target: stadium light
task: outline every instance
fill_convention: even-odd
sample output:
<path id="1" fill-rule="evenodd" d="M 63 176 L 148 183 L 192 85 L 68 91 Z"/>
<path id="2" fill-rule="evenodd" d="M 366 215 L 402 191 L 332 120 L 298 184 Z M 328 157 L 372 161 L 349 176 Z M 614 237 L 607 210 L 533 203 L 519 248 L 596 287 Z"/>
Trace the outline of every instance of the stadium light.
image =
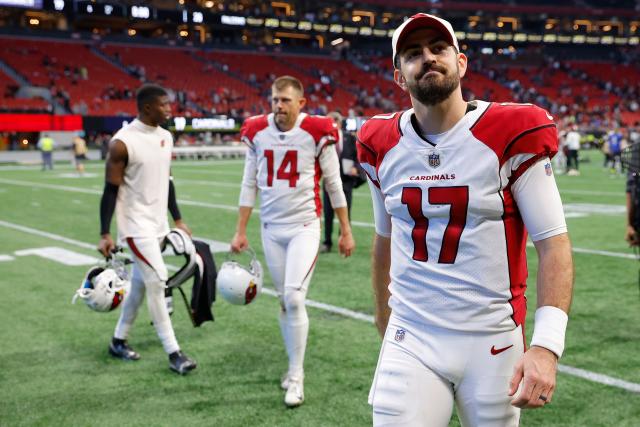
<path id="1" fill-rule="evenodd" d="M 336 46 L 345 41 L 344 40 L 343 38 L 339 38 L 334 40 L 331 43 L 332 46 Z"/>
<path id="2" fill-rule="evenodd" d="M 40 23 L 39 19 L 35 18 L 31 18 L 29 21 L 29 24 L 35 26 L 39 25 Z"/>

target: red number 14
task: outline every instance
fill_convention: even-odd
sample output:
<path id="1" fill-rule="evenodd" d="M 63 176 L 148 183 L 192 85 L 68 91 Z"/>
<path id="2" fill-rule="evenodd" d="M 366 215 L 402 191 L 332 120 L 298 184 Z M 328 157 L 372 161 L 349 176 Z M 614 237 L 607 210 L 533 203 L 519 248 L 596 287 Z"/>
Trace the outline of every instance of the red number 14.
<path id="1" fill-rule="evenodd" d="M 452 187 L 429 187 L 428 192 L 428 202 L 433 205 L 450 205 L 450 218 L 444 233 L 438 263 L 453 264 L 456 258 L 462 233 L 466 223 L 469 194 L 468 186 L 454 186 Z M 415 187 L 403 187 L 401 202 L 407 206 L 409 213 L 415 224 L 412 231 L 412 238 L 414 246 L 413 256 L 414 260 L 426 262 L 428 258 L 427 243 L 426 239 L 429 224 L 429 220 L 422 211 L 422 189 Z"/>
<path id="2" fill-rule="evenodd" d="M 298 164 L 297 151 L 295 150 L 287 150 L 276 174 L 276 178 L 280 180 L 285 180 L 289 181 L 289 187 L 295 187 L 299 176 L 297 169 Z M 264 155 L 267 161 L 267 186 L 273 186 L 274 158 L 274 150 L 265 150 Z"/>

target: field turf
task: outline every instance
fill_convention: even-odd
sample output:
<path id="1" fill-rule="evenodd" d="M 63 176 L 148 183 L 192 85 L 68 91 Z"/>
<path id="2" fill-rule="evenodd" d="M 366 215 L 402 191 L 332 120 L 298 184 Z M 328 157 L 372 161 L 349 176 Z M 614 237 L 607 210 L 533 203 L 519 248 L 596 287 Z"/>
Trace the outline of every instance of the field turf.
<path id="1" fill-rule="evenodd" d="M 370 426 L 371 412 L 366 400 L 381 341 L 371 323 L 318 308 L 308 308 L 311 326 L 306 360 L 305 405 L 292 411 L 284 406 L 278 380 L 286 368 L 286 357 L 277 323 L 278 303 L 275 297 L 264 293 L 252 305 L 238 308 L 219 299 L 214 305 L 215 321 L 193 329 L 180 300 L 175 301 L 174 325 L 180 346 L 198 361 L 198 369 L 183 378 L 169 371 L 167 361 L 144 306 L 130 336 L 131 345 L 143 355 L 141 361 L 125 363 L 111 358 L 106 351 L 119 312 L 93 313 L 81 304 L 71 305 L 71 299 L 88 266 L 69 266 L 35 255 L 16 255 L 17 250 L 56 247 L 97 258 L 99 200 L 103 183 L 103 164 L 91 162 L 84 177 L 77 177 L 69 164 L 57 164 L 53 171 L 41 172 L 38 167 L 0 166 L 0 260 L 9 255 L 10 260 L 0 261 L 2 344 L 0 348 L 0 426 L 327 426 Z M 575 249 L 576 287 L 562 367 L 582 369 L 584 378 L 563 372 L 558 375 L 558 387 L 552 404 L 541 410 L 523 412 L 521 426 L 640 426 L 640 290 L 638 284 L 639 264 L 623 240 L 625 227 L 624 206 L 624 178 L 603 169 L 600 152 L 585 152 L 580 177 L 557 176 Z M 242 161 L 175 162 L 173 168 L 182 214 L 196 236 L 228 242 L 234 233 Z M 308 296 L 311 300 L 369 315 L 373 314 L 369 275 L 372 211 L 366 185 L 355 191 L 353 217 L 357 251 L 351 259 L 343 259 L 334 252 L 320 256 Z M 529 326 L 535 309 L 536 258 L 534 249 L 529 247 Z M 249 239 L 262 259 L 257 214 L 250 221 Z M 614 386 L 595 382 L 599 374 L 619 380 Z M 223 262 L 224 254 L 216 254 L 217 263 Z M 267 274 L 266 287 L 273 287 Z M 459 425 L 454 415 L 451 426 Z"/>

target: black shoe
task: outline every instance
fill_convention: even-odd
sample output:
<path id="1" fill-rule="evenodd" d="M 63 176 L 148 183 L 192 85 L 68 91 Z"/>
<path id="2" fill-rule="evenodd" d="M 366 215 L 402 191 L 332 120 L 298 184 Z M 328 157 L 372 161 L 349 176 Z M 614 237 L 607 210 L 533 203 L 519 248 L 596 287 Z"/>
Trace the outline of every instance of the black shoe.
<path id="1" fill-rule="evenodd" d="M 109 354 L 117 358 L 124 360 L 140 360 L 140 355 L 136 352 L 128 345 L 126 341 L 114 338 L 109 345 Z"/>
<path id="2" fill-rule="evenodd" d="M 196 368 L 197 365 L 195 360 L 191 359 L 179 350 L 169 355 L 169 366 L 171 370 L 181 375 L 186 375 L 190 371 Z"/>
<path id="3" fill-rule="evenodd" d="M 331 245 L 328 245 L 324 243 L 320 245 L 320 249 L 319 252 L 322 253 L 329 253 L 331 250 Z"/>

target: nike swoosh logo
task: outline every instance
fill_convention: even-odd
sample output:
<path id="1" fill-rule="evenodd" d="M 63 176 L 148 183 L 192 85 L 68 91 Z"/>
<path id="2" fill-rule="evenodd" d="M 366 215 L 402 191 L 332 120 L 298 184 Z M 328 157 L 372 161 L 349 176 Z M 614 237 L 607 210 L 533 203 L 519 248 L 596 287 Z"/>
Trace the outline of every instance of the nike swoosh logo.
<path id="1" fill-rule="evenodd" d="M 503 348 L 497 349 L 493 345 L 490 351 L 492 355 L 496 355 L 505 351 L 513 347 L 513 344 Z"/>

